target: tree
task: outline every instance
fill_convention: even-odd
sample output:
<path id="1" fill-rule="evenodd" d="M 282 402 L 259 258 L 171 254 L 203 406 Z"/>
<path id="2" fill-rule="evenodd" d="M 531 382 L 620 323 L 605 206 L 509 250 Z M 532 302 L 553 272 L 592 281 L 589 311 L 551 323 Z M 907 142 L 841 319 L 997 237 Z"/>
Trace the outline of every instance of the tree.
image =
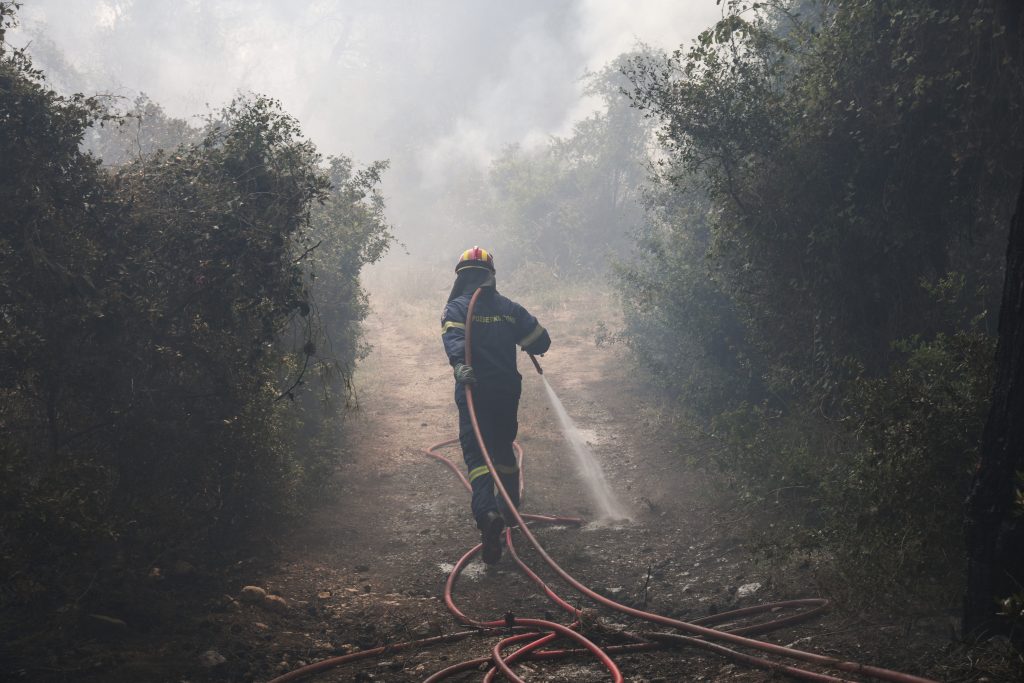
<path id="1" fill-rule="evenodd" d="M 138 159 L 152 155 L 160 150 L 172 150 L 184 144 L 200 142 L 203 132 L 200 128 L 190 126 L 187 121 L 168 116 L 159 104 L 142 94 L 135 99 L 130 109 L 114 120 L 93 127 L 85 137 L 85 144 L 88 150 L 109 166 L 119 166 Z"/>
<path id="2" fill-rule="evenodd" d="M 650 126 L 622 92 L 627 83 L 621 71 L 630 55 L 623 55 L 599 72 L 588 74 L 585 94 L 602 99 L 603 109 L 576 123 L 570 136 L 552 139 L 549 144 L 538 149 L 507 148 L 491 167 L 490 182 L 496 199 L 493 212 L 502 228 L 505 244 L 498 245 L 522 261 L 540 262 L 555 273 L 575 276 L 605 271 L 609 255 L 621 254 L 627 246 L 629 233 L 639 225 L 642 214 L 640 196 L 646 177 Z"/>
<path id="3" fill-rule="evenodd" d="M 624 297 L 631 306 L 624 335 L 684 402 L 678 412 L 696 413 L 723 446 L 715 455 L 728 471 L 745 473 L 750 488 L 798 488 L 814 500 L 815 536 L 846 557 L 845 567 L 883 567 L 887 587 L 923 587 L 928 567 L 962 567 L 962 510 L 984 425 L 993 346 L 986 312 L 997 307 L 1010 194 L 1016 189 L 1024 134 L 1020 125 L 1024 99 L 1018 51 L 992 1 L 770 0 L 761 4 L 733 0 L 721 21 L 668 58 L 637 57 L 628 68 L 635 103 L 659 121 L 659 176 L 666 186 L 638 243 L 637 264 L 625 272 Z M 933 598 L 956 593 L 961 576 L 944 570 Z M 660 244 L 658 269 L 642 262 Z"/>
<path id="4" fill-rule="evenodd" d="M 391 240 L 377 187 L 385 163 L 354 171 L 347 158 L 328 164 L 276 101 L 255 95 L 240 98 L 210 117 L 204 129 L 192 130 L 142 99 L 130 152 L 111 167 L 84 149 L 83 140 L 98 123 L 119 120 L 96 98 L 56 94 L 25 53 L 2 43 L 2 32 L 14 23 L 13 4 L 0 0 L 0 289 L 0 432 L 0 636 L 11 642 L 27 614 L 49 614 L 71 622 L 93 603 L 127 591 L 157 561 L 187 555 L 192 562 L 215 565 L 247 531 L 297 510 L 319 478 L 328 449 L 312 447 L 312 437 L 337 425 L 336 415 L 312 414 L 298 399 L 309 395 L 317 366 L 351 369 L 359 354 L 359 325 L 368 308 L 357 278 L 361 267 L 381 257 Z M 109 151 L 125 141 L 113 135 Z"/>
<path id="5" fill-rule="evenodd" d="M 978 635 L 986 631 L 1005 631 L 1014 620 L 1024 617 L 1019 600 L 1007 599 L 1014 594 L 1024 593 L 1024 519 L 1022 506 L 1024 467 L 1024 321 L 1024 181 L 1023 179 L 1015 214 L 1012 220 L 1006 258 L 1006 273 L 999 319 L 999 339 L 996 357 L 996 375 L 988 421 L 985 427 L 980 461 L 967 503 L 966 528 L 968 559 L 968 572 L 963 624 L 965 634 Z M 1003 616 L 1011 618 L 1000 620 L 997 616 L 997 603 L 1006 600 Z"/>

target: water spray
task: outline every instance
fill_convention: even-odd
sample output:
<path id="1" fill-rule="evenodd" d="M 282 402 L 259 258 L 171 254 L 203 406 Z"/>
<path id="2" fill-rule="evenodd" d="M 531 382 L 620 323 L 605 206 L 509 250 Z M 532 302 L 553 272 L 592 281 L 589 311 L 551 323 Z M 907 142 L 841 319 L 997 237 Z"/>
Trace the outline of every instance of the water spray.
<path id="1" fill-rule="evenodd" d="M 630 516 L 608 483 L 605 474 L 591 449 L 546 377 L 536 357 L 532 354 L 528 354 L 534 366 L 542 378 L 547 397 L 558 418 L 560 426 L 574 456 L 578 472 L 587 489 L 591 499 L 598 512 L 598 522 L 628 520 Z"/>

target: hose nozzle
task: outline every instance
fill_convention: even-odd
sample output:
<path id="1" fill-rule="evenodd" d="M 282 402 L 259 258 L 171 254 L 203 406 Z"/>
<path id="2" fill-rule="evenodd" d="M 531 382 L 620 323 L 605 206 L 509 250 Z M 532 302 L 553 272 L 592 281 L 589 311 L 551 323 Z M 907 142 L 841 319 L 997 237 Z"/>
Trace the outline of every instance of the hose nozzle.
<path id="1" fill-rule="evenodd" d="M 532 362 L 538 373 L 538 374 L 543 375 L 543 370 L 538 361 L 536 357 L 532 354 L 528 354 Z"/>

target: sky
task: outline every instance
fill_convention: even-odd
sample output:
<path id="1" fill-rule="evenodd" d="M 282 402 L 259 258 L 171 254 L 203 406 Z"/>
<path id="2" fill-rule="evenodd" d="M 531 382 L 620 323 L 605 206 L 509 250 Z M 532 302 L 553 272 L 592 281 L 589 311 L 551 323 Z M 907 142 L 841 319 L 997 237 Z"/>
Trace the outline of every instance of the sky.
<path id="1" fill-rule="evenodd" d="M 12 45 L 30 44 L 30 51 L 60 89 L 109 93 L 130 98 L 143 91 L 173 116 L 188 118 L 225 104 L 238 92 L 257 92 L 277 98 L 324 154 L 345 154 L 362 163 L 387 158 L 392 164 L 384 183 L 391 216 L 400 237 L 414 234 L 423 197 L 462 165 L 485 167 L 503 147 L 515 143 L 530 146 L 571 130 L 573 123 L 589 114 L 598 104 L 584 97 L 580 78 L 640 43 L 668 50 L 687 44 L 722 15 L 714 0 L 273 0 L 25 0 L 19 14 L 21 28 L 7 36 Z"/>

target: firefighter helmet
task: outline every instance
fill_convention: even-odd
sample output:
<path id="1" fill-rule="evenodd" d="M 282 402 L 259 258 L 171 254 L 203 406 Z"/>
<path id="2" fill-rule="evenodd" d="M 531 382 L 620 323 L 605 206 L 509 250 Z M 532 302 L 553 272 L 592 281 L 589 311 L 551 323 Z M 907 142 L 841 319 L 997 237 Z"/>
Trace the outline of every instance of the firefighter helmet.
<path id="1" fill-rule="evenodd" d="M 477 246 L 475 246 L 463 252 L 455 268 L 455 272 L 458 273 L 465 269 L 472 268 L 480 268 L 495 272 L 493 256 L 488 251 Z"/>

